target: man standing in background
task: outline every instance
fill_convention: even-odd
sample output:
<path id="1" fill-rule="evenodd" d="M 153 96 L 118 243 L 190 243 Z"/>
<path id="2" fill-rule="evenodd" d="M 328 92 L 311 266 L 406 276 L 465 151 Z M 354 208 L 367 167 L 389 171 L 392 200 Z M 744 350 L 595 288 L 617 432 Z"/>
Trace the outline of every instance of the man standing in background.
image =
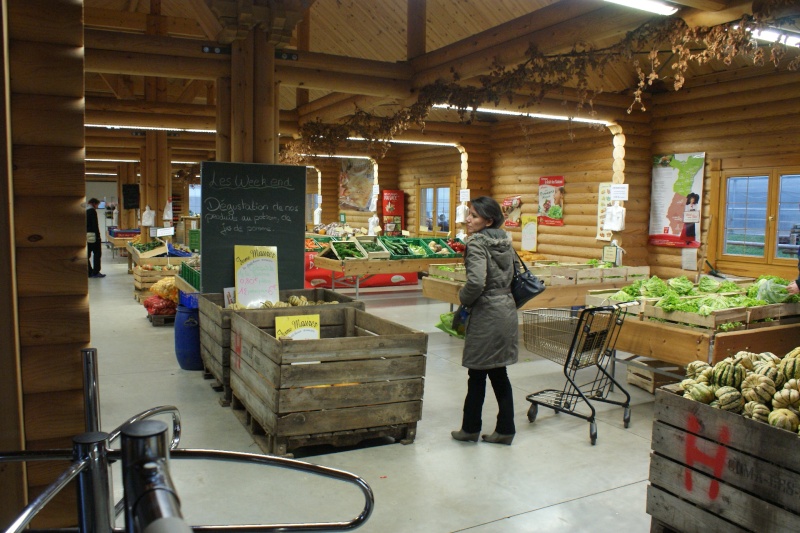
<path id="1" fill-rule="evenodd" d="M 89 207 L 86 212 L 87 234 L 87 238 L 88 278 L 101 278 L 106 276 L 100 272 L 101 268 L 102 245 L 97 210 L 100 203 L 97 198 L 92 198 L 88 201 Z M 94 234 L 94 239 L 91 238 L 90 234 Z"/>

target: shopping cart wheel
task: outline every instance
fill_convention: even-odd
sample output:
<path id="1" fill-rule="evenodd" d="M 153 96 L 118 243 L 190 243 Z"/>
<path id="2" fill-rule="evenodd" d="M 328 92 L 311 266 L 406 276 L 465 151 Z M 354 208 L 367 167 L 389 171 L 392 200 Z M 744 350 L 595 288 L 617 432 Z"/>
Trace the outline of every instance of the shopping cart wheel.
<path id="1" fill-rule="evenodd" d="M 596 445 L 597 435 L 597 426 L 595 422 L 590 422 L 590 440 L 592 445 Z"/>
<path id="2" fill-rule="evenodd" d="M 630 421 L 631 417 L 631 411 L 630 407 L 625 407 L 623 416 L 624 426 L 626 428 L 630 427 L 629 426 Z"/>
<path id="3" fill-rule="evenodd" d="M 538 405 L 536 404 L 531 404 L 527 413 L 527 417 L 530 423 L 534 422 L 537 416 L 538 412 Z"/>

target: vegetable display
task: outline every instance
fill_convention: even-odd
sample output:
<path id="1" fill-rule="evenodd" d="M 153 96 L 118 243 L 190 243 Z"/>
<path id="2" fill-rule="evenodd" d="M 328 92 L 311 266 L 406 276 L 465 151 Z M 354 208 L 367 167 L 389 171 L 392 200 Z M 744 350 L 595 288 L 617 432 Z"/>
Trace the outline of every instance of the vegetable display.
<path id="1" fill-rule="evenodd" d="M 800 425 L 800 346 L 780 358 L 769 352 L 757 353 L 742 351 L 717 363 L 713 367 L 702 361 L 693 361 L 686 366 L 686 378 L 679 384 L 685 398 L 745 416 L 788 431 L 797 432 Z"/>
<path id="2" fill-rule="evenodd" d="M 335 250 L 340 259 L 362 259 L 366 256 L 358 249 L 358 245 L 354 242 L 348 241 L 337 241 L 330 244 Z"/>

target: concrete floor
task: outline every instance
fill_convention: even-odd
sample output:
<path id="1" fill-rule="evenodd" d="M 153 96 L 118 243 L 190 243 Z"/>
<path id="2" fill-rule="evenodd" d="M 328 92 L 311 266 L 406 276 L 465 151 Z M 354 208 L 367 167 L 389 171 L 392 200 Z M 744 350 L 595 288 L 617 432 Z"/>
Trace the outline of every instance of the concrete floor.
<path id="1" fill-rule="evenodd" d="M 452 441 L 450 431 L 459 428 L 466 385 L 466 370 L 460 364 L 463 341 L 451 338 L 434 327 L 440 313 L 446 312 L 449 305 L 425 298 L 414 287 L 396 291 L 373 289 L 360 291 L 368 312 L 428 332 L 429 338 L 423 413 L 413 445 L 384 442 L 344 449 L 326 448 L 296 453 L 296 458 L 363 476 L 375 493 L 375 511 L 360 531 L 441 533 L 463 531 L 475 533 L 536 532 L 649 532 L 650 518 L 645 511 L 653 406 L 653 396 L 635 387 L 627 387 L 633 398 L 631 425 L 625 430 L 620 407 L 598 404 L 598 444 L 591 446 L 587 421 L 541 408 L 536 422 L 528 423 L 526 394 L 548 388 L 562 388 L 564 379 L 562 366 L 520 349 L 520 362 L 508 368 L 515 395 L 517 434 L 512 446 Z M 200 448 L 262 453 L 229 407 L 223 407 L 202 372 L 180 370 L 174 352 L 174 327 L 152 327 L 142 306 L 132 298 L 133 282 L 123 258 L 112 258 L 108 251 L 103 259 L 105 279 L 89 279 L 93 347 L 98 348 L 102 429 L 109 432 L 131 416 L 156 405 L 175 405 L 180 409 L 183 425 L 181 448 Z M 347 521 L 359 514 L 364 505 L 361 491 L 350 485 L 283 469 L 218 462 L 173 459 L 171 473 L 181 498 L 184 515 L 190 525 L 269 524 L 293 522 Z M 484 432 L 492 432 L 497 405 L 488 385 L 484 416 Z M 121 498 L 121 475 L 115 466 L 115 495 Z M 618 374 L 624 382 L 625 366 L 618 365 Z"/>

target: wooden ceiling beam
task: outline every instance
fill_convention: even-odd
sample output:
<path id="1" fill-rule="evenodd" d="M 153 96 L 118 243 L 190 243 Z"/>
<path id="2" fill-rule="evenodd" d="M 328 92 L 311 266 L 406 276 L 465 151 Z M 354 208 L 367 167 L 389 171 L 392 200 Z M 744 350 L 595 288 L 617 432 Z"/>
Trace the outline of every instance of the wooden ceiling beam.
<path id="1" fill-rule="evenodd" d="M 497 63 L 510 67 L 518 64 L 526 59 L 526 53 L 532 45 L 537 46 L 543 53 L 556 53 L 568 51 L 575 43 L 589 38 L 596 41 L 616 37 L 623 37 L 630 28 L 637 27 L 648 19 L 646 13 L 635 10 L 626 10 L 612 4 L 605 4 L 607 6 L 583 15 L 554 24 L 544 29 L 535 31 L 527 35 L 519 36 L 500 44 L 475 52 L 472 38 L 463 40 L 455 44 L 451 50 L 454 59 L 426 70 L 418 71 L 412 82 L 412 87 L 417 88 L 434 83 L 438 80 L 452 81 L 455 72 L 464 80 L 489 73 Z"/>
<path id="2" fill-rule="evenodd" d="M 216 117 L 211 117 L 135 112 L 92 110 L 86 109 L 85 123 L 95 125 L 125 127 L 154 128 L 207 130 L 216 130 Z"/>
<path id="3" fill-rule="evenodd" d="M 84 27 L 91 29 L 100 29 L 116 31 L 144 33 L 146 29 L 148 14 L 143 13 L 88 7 L 84 7 Z M 167 34 L 173 36 L 200 39 L 208 38 L 196 20 L 188 18 L 162 16 L 162 22 Z"/>
<path id="4" fill-rule="evenodd" d="M 217 42 L 223 33 L 224 28 L 218 17 L 212 11 L 205 0 L 183 0 L 183 3 L 186 5 L 187 11 L 194 13 L 196 19 L 200 27 L 208 39 Z"/>
<path id="5" fill-rule="evenodd" d="M 741 19 L 745 15 L 752 15 L 752 0 L 732 0 L 726 3 L 725 9 L 715 10 L 689 9 L 682 10 L 679 15 L 690 27 L 705 26 L 713 26 Z"/>
<path id="6" fill-rule="evenodd" d="M 110 98 L 94 97 L 86 97 L 85 102 L 86 110 L 99 111 L 108 111 L 132 113 L 167 114 L 178 114 L 187 116 L 216 117 L 216 106 L 166 102 L 156 102 L 141 100 L 118 100 Z"/>
<path id="7" fill-rule="evenodd" d="M 210 80 L 230 76 L 230 65 L 229 58 L 225 55 L 226 62 L 214 57 L 203 59 L 184 57 L 171 57 L 164 55 L 148 54 L 91 49 L 86 48 L 84 59 L 85 63 L 84 68 L 86 72 L 120 74 L 172 78 Z"/>
<path id="8" fill-rule="evenodd" d="M 128 76 L 124 75 L 108 74 L 99 74 L 100 77 L 109 88 L 117 99 L 125 100 L 135 98 L 133 83 L 132 79 Z"/>
<path id="9" fill-rule="evenodd" d="M 276 81 L 286 86 L 313 89 L 322 89 L 355 94 L 374 96 L 387 96 L 401 98 L 408 98 L 412 93 L 409 80 L 403 80 L 353 74 L 346 74 L 299 68 L 287 68 L 281 65 L 275 69 Z"/>
<path id="10" fill-rule="evenodd" d="M 672 3 L 707 11 L 719 11 L 727 8 L 730 2 L 726 0 L 669 0 Z"/>

